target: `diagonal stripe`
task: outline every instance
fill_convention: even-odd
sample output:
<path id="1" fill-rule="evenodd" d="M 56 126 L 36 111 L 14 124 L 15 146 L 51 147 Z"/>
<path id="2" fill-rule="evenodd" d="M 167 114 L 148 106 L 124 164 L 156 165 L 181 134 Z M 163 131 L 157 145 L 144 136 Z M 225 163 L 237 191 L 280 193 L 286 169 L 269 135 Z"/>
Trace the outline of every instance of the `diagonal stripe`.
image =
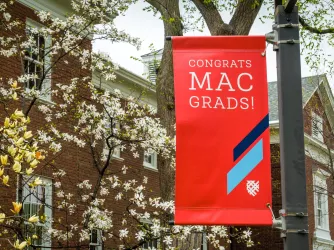
<path id="1" fill-rule="evenodd" d="M 247 175 L 262 161 L 263 157 L 263 140 L 261 139 L 235 166 L 231 169 L 227 175 L 227 193 L 229 194 Z"/>
<path id="2" fill-rule="evenodd" d="M 233 152 L 233 158 L 235 162 L 239 156 L 246 151 L 249 146 L 268 128 L 269 124 L 269 114 L 267 114 L 253 129 L 234 149 Z"/>

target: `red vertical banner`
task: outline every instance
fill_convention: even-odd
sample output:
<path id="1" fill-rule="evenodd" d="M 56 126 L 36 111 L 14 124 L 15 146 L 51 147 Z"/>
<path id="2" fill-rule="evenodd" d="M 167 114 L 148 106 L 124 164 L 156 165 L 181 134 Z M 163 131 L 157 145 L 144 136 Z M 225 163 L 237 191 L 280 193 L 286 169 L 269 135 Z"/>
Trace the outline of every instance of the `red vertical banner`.
<path id="1" fill-rule="evenodd" d="M 172 37 L 176 115 L 176 159 L 175 224 L 184 225 L 272 225 L 271 213 L 267 205 L 271 203 L 270 135 L 269 130 L 268 101 L 268 93 L 266 73 L 265 42 L 265 36 L 229 36 L 225 37 Z"/>

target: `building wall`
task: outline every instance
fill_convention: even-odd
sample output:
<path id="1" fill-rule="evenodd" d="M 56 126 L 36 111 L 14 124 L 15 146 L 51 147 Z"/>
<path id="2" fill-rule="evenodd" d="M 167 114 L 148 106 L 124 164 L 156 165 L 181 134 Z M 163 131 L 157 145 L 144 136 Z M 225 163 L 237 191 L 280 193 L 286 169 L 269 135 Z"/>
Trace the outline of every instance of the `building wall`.
<path id="1" fill-rule="evenodd" d="M 75 212 L 69 216 L 61 209 L 53 209 L 53 217 L 55 221 L 52 227 L 62 229 L 61 223 L 72 224 L 82 221 L 82 212 L 84 208 L 80 199 L 82 198 L 77 194 L 78 188 L 76 185 L 84 180 L 89 180 L 93 184 L 97 183 L 98 177 L 97 171 L 94 169 L 91 155 L 88 146 L 84 148 L 80 148 L 71 143 L 63 144 L 63 148 L 60 154 L 56 155 L 50 154 L 48 156 L 38 168 L 36 174 L 52 179 L 54 183 L 56 180 L 52 174 L 58 167 L 64 169 L 67 174 L 61 183 L 65 194 L 70 193 L 74 195 L 71 199 L 71 203 L 76 203 Z M 152 170 L 143 167 L 143 152 L 140 152 L 140 158 L 134 158 L 131 152 L 125 151 L 120 154 L 121 159 L 113 159 L 109 168 L 108 174 L 119 172 L 124 165 L 130 166 L 125 179 L 137 179 L 141 180 L 144 176 L 148 176 L 147 194 L 153 196 L 158 196 L 159 190 L 159 172 Z M 52 90 L 56 83 L 69 84 L 72 78 L 77 77 L 92 76 L 92 72 L 86 69 L 82 69 L 78 60 L 72 57 L 67 56 L 57 63 L 57 65 L 52 71 Z M 11 78 L 15 78 L 22 74 L 22 65 L 19 57 L 15 57 L 5 58 L 0 55 L 0 73 L 4 80 Z M 3 210 L 8 212 L 12 205 L 11 202 L 16 200 L 17 196 L 16 189 L 16 176 L 12 175 L 10 186 L 6 188 L 1 187 L 1 195 L 0 199 Z M 13 19 L 18 19 L 24 24 L 28 18 L 37 22 L 39 21 L 33 10 L 17 2 L 8 9 Z M 114 211 L 114 230 L 118 229 L 117 225 L 121 223 L 121 216 L 125 210 L 126 202 L 115 202 L 114 198 L 117 193 L 112 193 L 106 202 L 108 210 Z M 41 101 L 34 106 L 29 115 L 31 119 L 31 123 L 29 129 L 35 132 L 41 127 L 46 128 L 51 125 L 46 121 L 37 108 L 39 104 L 44 104 L 51 105 L 47 102 Z M 63 132 L 74 132 L 74 122 L 69 118 L 57 120 L 57 126 Z M 16 109 L 16 108 L 26 110 L 31 100 L 21 98 L 19 102 L 12 103 L 8 111 L 10 112 Z M 91 102 L 88 94 L 86 82 L 83 82 L 79 84 L 80 91 L 78 100 L 81 101 Z M 53 205 L 57 206 L 63 201 L 63 197 L 58 197 L 53 192 Z M 117 243 L 116 238 L 105 242 L 106 249 L 109 249 Z M 14 31 L 16 34 L 25 36 L 25 27 L 21 27 Z M 0 242 L 0 249 L 6 248 L 7 240 Z M 83 46 L 86 48 L 91 49 L 90 41 L 86 41 Z M 0 122 L 3 123 L 5 113 L 0 111 Z M 11 34 L 6 34 L 0 29 L 0 36 L 10 36 Z M 72 244 L 76 244 L 78 239 L 73 239 Z M 60 222 L 57 220 L 61 217 L 66 218 Z M 59 101 L 56 96 L 51 101 Z M 68 60 L 68 64 L 64 64 L 64 60 Z"/>

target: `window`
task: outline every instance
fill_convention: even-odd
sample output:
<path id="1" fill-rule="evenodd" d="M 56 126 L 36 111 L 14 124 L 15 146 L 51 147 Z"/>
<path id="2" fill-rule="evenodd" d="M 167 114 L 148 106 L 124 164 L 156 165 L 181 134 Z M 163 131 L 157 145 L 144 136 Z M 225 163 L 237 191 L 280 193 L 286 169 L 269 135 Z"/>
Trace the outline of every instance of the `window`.
<path id="1" fill-rule="evenodd" d="M 160 61 L 155 59 L 153 60 L 148 62 L 148 66 L 147 64 L 148 70 L 149 80 L 153 83 L 155 84 L 156 83 L 156 79 L 160 65 Z"/>
<path id="2" fill-rule="evenodd" d="M 144 243 L 142 247 L 143 250 L 146 249 L 144 250 L 148 249 L 150 250 L 153 249 L 158 249 L 158 241 L 159 240 L 155 239 Z"/>
<path id="3" fill-rule="evenodd" d="M 205 231 L 203 231 L 202 236 L 202 243 L 201 250 L 207 250 L 208 248 L 207 235 Z"/>
<path id="4" fill-rule="evenodd" d="M 318 171 L 314 174 L 313 180 L 314 200 L 315 223 L 316 229 L 315 233 L 317 237 L 324 238 L 328 238 L 330 239 L 329 229 L 328 198 L 326 178 L 327 178 L 327 174 L 320 170 L 316 170 Z"/>
<path id="5" fill-rule="evenodd" d="M 322 117 L 314 113 L 312 113 L 312 137 L 313 137 L 318 140 L 322 142 L 324 141 L 323 136 L 323 121 Z"/>
<path id="6" fill-rule="evenodd" d="M 316 205 L 317 211 L 316 209 L 317 225 L 318 227 L 323 228 L 325 224 L 324 217 L 325 216 L 324 209 L 325 211 L 324 205 L 325 201 L 324 200 L 324 196 L 323 194 L 319 192 L 320 193 L 316 193 Z"/>
<path id="7" fill-rule="evenodd" d="M 144 167 L 155 169 L 157 169 L 157 153 L 155 152 L 151 152 L 153 153 L 146 151 L 145 150 L 144 157 L 144 161 L 143 163 Z"/>
<path id="8" fill-rule="evenodd" d="M 34 188 L 29 188 L 29 183 L 31 182 L 30 178 L 26 176 L 27 177 L 23 177 L 23 190 L 22 194 L 23 212 L 25 218 L 27 219 L 34 215 L 39 217 L 40 221 L 36 225 L 32 225 L 29 223 L 25 223 L 25 230 L 27 237 L 31 237 L 33 246 L 40 246 L 51 247 L 51 241 L 50 237 L 46 231 L 51 227 L 52 211 L 51 204 L 52 206 L 52 181 L 49 179 L 40 177 L 42 180 L 44 185 L 38 186 Z M 37 238 L 32 236 L 36 234 Z M 43 215 L 45 219 L 43 223 Z"/>
<path id="9" fill-rule="evenodd" d="M 158 49 L 160 50 L 155 50 L 147 54 L 141 56 L 144 67 L 144 73 L 148 78 L 149 81 L 154 84 L 156 83 L 156 79 L 157 75 L 160 65 L 163 52 L 163 49 Z"/>
<path id="10" fill-rule="evenodd" d="M 29 93 L 30 90 L 37 90 L 41 83 L 41 93 L 40 98 L 46 100 L 51 100 L 50 90 L 51 86 L 51 74 L 46 71 L 50 65 L 50 57 L 47 51 L 51 44 L 51 40 L 49 37 L 45 38 L 35 30 L 42 27 L 41 25 L 30 20 L 28 20 L 26 30 L 28 39 L 32 39 L 33 45 L 25 50 L 24 63 L 24 73 L 29 75 L 30 77 L 25 84 L 26 89 Z"/>
<path id="11" fill-rule="evenodd" d="M 144 243 L 140 249 L 143 250 L 154 250 L 152 249 L 157 250 L 158 248 L 158 239 L 152 239 Z M 152 221 L 151 221 L 147 219 L 141 219 L 141 221 L 144 225 L 148 226 L 152 226 L 153 225 Z"/>
<path id="12" fill-rule="evenodd" d="M 101 230 L 96 229 L 92 229 L 94 230 L 91 230 L 90 239 L 90 245 L 89 250 L 102 250 L 102 243 Z"/>

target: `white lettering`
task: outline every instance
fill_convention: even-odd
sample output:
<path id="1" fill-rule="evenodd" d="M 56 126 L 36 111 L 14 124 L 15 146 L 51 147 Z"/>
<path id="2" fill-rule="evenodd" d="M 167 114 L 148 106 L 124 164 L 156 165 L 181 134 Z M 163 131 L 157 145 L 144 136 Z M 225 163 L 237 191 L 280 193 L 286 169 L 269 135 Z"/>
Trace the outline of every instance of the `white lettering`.
<path id="1" fill-rule="evenodd" d="M 233 67 L 238 68 L 238 67 L 235 61 L 233 60 L 232 60 L 230 65 L 231 69 Z"/>
<path id="2" fill-rule="evenodd" d="M 191 88 L 188 89 L 191 90 L 196 90 L 194 82 L 194 78 L 196 80 L 198 85 L 200 89 L 202 89 L 205 83 L 205 81 L 207 82 L 207 86 L 206 90 L 213 90 L 210 86 L 210 76 L 211 72 L 206 72 L 201 83 L 199 81 L 195 72 L 189 72 L 189 75 L 190 73 L 192 77 L 191 82 Z"/>
<path id="3" fill-rule="evenodd" d="M 196 65 L 195 64 L 195 60 L 189 60 L 189 66 L 191 67 L 195 67 Z M 192 65 L 191 62 L 194 62 Z"/>
<path id="4" fill-rule="evenodd" d="M 228 98 L 228 109 L 236 109 L 238 107 L 238 103 L 237 99 L 236 99 L 232 97 L 228 97 L 227 100 Z M 234 107 L 232 107 L 231 99 L 232 100 L 234 101 Z"/>
<path id="5" fill-rule="evenodd" d="M 235 91 L 232 86 L 226 73 L 221 73 L 222 76 L 218 87 L 214 90 L 218 91 L 222 91 L 221 86 L 223 85 L 227 85 L 229 86 L 229 90 L 227 91 Z M 226 77 L 226 82 L 224 82 L 224 78 Z"/>
<path id="6" fill-rule="evenodd" d="M 199 106 L 199 98 L 196 96 L 192 96 L 191 98 L 190 96 L 189 103 L 192 108 L 198 108 Z M 198 99 L 194 101 L 193 100 L 192 102 L 193 98 Z"/>
<path id="7" fill-rule="evenodd" d="M 215 67 L 221 67 L 221 61 L 219 60 L 215 60 L 214 63 Z"/>
<path id="8" fill-rule="evenodd" d="M 249 107 L 248 100 L 249 99 L 244 97 L 240 99 L 240 108 L 243 109 L 248 109 Z"/>
<path id="9" fill-rule="evenodd" d="M 210 106 L 211 100 L 212 99 L 208 96 L 202 96 L 203 102 L 202 108 L 206 108 L 206 106 L 207 104 L 209 108 L 213 108 Z"/>
<path id="10" fill-rule="evenodd" d="M 217 97 L 215 106 L 214 107 L 216 110 L 217 106 L 219 106 L 220 105 L 222 109 L 226 109 L 225 108 L 220 97 Z"/>
<path id="11" fill-rule="evenodd" d="M 251 86 L 247 89 L 242 88 L 240 84 L 240 78 L 243 76 L 247 76 L 251 79 L 249 80 L 252 80 L 252 75 L 251 75 L 248 73 L 243 73 L 239 75 L 237 79 L 237 84 L 240 90 L 246 92 L 250 91 L 251 89 L 252 91 L 253 85 L 249 85 Z"/>
<path id="12" fill-rule="evenodd" d="M 205 60 L 206 66 L 204 67 L 212 67 L 213 60 Z"/>
<path id="13" fill-rule="evenodd" d="M 204 65 L 204 61 L 202 60 L 197 60 L 197 66 L 199 67 L 203 67 Z M 199 64 L 200 63 L 202 64 Z"/>

